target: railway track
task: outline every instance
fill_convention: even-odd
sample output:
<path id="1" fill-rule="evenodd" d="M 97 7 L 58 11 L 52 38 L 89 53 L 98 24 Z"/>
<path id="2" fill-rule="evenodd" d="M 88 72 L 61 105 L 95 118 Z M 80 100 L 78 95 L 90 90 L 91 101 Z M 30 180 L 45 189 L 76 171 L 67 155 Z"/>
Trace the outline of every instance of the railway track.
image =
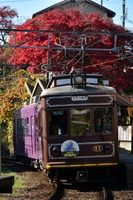
<path id="1" fill-rule="evenodd" d="M 86 184 L 82 183 L 80 184 L 73 185 L 71 184 L 54 184 L 54 191 L 50 196 L 48 199 L 49 200 L 66 200 L 71 199 L 82 200 L 82 199 L 86 200 L 90 199 L 97 200 L 112 200 L 114 199 L 112 193 L 105 187 L 107 186 L 102 186 L 98 184 Z M 20 163 L 14 158 L 2 158 L 2 163 L 9 164 L 9 165 L 11 164 L 24 165 Z M 42 173 L 41 171 L 40 173 Z"/>
<path id="2" fill-rule="evenodd" d="M 112 192 L 110 191 L 105 187 L 100 187 L 102 186 L 97 187 L 97 185 L 94 189 L 94 186 L 88 186 L 88 189 L 85 185 L 85 188 L 83 183 L 83 186 L 81 183 L 78 187 L 78 188 L 72 185 L 71 186 L 60 184 L 59 184 L 55 186 L 55 189 L 53 193 L 48 200 L 66 200 L 71 199 L 82 200 L 82 199 L 86 200 L 90 199 L 97 200 L 114 200 Z"/>
<path id="3" fill-rule="evenodd" d="M 33 199 L 44 200 L 48 200 L 51 196 L 51 200 L 53 198 L 51 194 L 54 190 L 53 186 L 49 184 L 49 182 L 47 178 L 44 173 L 44 176 L 40 175 L 40 172 L 34 170 L 33 171 L 31 167 L 27 166 L 22 166 L 24 165 L 19 163 L 14 159 L 10 158 L 8 159 L 4 158 L 5 162 L 2 162 L 2 168 L 6 167 L 10 170 L 9 171 L 17 173 L 23 177 L 24 181 L 25 184 L 26 182 L 26 189 L 22 190 L 22 188 L 13 189 L 13 194 L 0 194 L 0 200 L 7 200 L 11 199 L 16 200 L 20 199 L 22 200 Z M 120 181 L 114 182 L 108 182 L 103 185 L 95 186 L 99 184 L 88 184 L 85 188 L 84 184 L 80 185 L 79 187 L 67 185 L 63 186 L 64 190 L 62 196 L 59 200 L 76 200 L 99 200 L 103 199 L 112 200 L 118 199 L 129 200 L 133 199 L 133 191 L 132 189 L 128 189 L 121 177 Z M 29 177 L 28 179 L 26 178 Z"/>
<path id="4" fill-rule="evenodd" d="M 48 200 L 58 200 L 62 199 L 64 191 L 64 188 L 62 184 L 55 184 L 55 189 L 53 193 L 49 198 Z"/>
<path id="5" fill-rule="evenodd" d="M 16 158 L 6 157 L 1 157 L 2 164 L 3 163 L 16 163 L 17 161 L 17 159 Z"/>

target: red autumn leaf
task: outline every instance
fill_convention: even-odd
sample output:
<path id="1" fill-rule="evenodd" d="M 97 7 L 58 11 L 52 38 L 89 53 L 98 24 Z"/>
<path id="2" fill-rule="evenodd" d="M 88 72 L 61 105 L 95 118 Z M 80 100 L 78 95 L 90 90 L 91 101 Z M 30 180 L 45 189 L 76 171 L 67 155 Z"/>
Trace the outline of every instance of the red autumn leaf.
<path id="1" fill-rule="evenodd" d="M 39 15 L 32 19 L 26 21 L 23 25 L 15 27 L 21 30 L 60 30 L 60 33 L 51 33 L 49 40 L 51 47 L 59 47 L 61 48 L 56 50 L 51 48 L 49 50 L 50 58 L 48 57 L 48 53 L 47 49 L 39 48 L 20 48 L 14 49 L 15 54 L 13 54 L 9 60 L 10 63 L 17 65 L 25 64 L 29 64 L 28 69 L 30 73 L 38 73 L 40 72 L 45 73 L 47 70 L 52 71 L 57 71 L 60 73 L 69 73 L 72 67 L 79 68 L 84 67 L 84 71 L 88 73 L 102 73 L 105 78 L 109 79 L 110 83 L 118 89 L 130 87 L 133 87 L 133 80 L 128 77 L 132 77 L 133 73 L 130 69 L 132 65 L 131 58 L 132 60 L 132 43 L 129 42 L 132 38 L 129 31 L 125 30 L 124 28 L 113 23 L 111 19 L 106 19 L 96 13 L 92 14 L 87 14 L 83 13 L 78 10 L 74 10 L 70 9 L 66 10 L 61 10 L 55 9 L 55 10 Z M 17 45 L 43 47 L 48 45 L 48 33 L 46 32 L 39 36 L 39 33 L 34 31 L 32 32 L 20 32 L 22 31 L 16 33 L 16 39 Z M 82 51 L 77 52 L 72 49 L 81 47 L 81 41 L 83 38 L 83 47 L 90 47 L 92 50 L 84 50 L 84 62 L 83 57 Z M 114 45 L 115 37 L 112 33 L 118 33 L 117 41 Z M 62 32 L 63 31 L 71 31 L 72 35 Z M 76 31 L 81 32 L 78 35 L 74 34 Z M 111 48 L 115 48 L 115 50 L 110 51 L 107 49 L 113 49 Z M 9 41 L 13 44 L 13 38 Z M 101 34 L 93 34 L 98 32 L 101 32 Z M 36 37 L 36 40 L 32 40 L 33 37 Z M 86 33 L 88 31 L 93 33 Z M 84 32 L 84 35 L 80 34 Z M 126 73 L 124 71 L 126 67 Z M 101 50 L 94 50 L 99 49 Z"/>

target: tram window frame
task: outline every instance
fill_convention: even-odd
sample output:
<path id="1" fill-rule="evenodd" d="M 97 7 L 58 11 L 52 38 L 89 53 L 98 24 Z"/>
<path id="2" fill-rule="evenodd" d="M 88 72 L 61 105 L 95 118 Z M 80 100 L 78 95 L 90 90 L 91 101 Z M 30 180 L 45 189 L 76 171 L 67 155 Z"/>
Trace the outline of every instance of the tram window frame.
<path id="1" fill-rule="evenodd" d="M 27 117 L 23 118 L 22 117 L 22 122 L 23 132 L 23 136 L 26 136 L 24 137 L 29 136 L 29 118 Z"/>
<path id="2" fill-rule="evenodd" d="M 53 108 L 53 109 L 48 110 L 48 129 L 50 138 L 52 136 L 64 136 L 68 135 L 68 115 L 69 117 L 68 109 L 62 108 L 58 109 L 60 108 L 55 109 L 57 108 Z M 62 113 L 63 111 L 63 115 Z"/>
<path id="3" fill-rule="evenodd" d="M 90 119 L 91 113 L 91 108 L 89 107 L 74 107 L 76 108 L 71 108 L 70 111 L 70 130 L 71 136 L 78 136 L 89 135 L 93 134 L 91 132 L 91 117 Z M 89 116 L 85 115 L 87 116 L 83 115 L 85 116 L 78 115 L 78 114 L 82 114 L 80 113 L 82 112 L 78 113 L 78 110 L 83 111 L 83 114 L 85 114 L 85 110 L 89 110 L 86 113 L 88 114 L 89 112 Z M 75 110 L 76 111 L 75 114 L 76 114 L 77 111 L 77 115 L 78 116 L 75 115 L 75 119 L 72 113 L 73 111 L 73 114 Z M 73 120 L 72 118 L 73 116 Z M 85 118 L 86 116 L 86 120 Z M 72 123 L 73 122 L 75 123 Z"/>
<path id="4" fill-rule="evenodd" d="M 42 122 L 42 109 L 40 109 L 38 113 L 38 118 L 37 116 L 35 122 L 36 120 L 36 124 L 38 128 L 38 135 L 41 136 L 42 134 L 42 128 L 43 130 L 42 125 L 43 127 Z"/>
<path id="5" fill-rule="evenodd" d="M 121 111 L 119 116 L 118 114 L 118 126 L 131 126 L 132 124 L 132 119 L 129 115 L 127 108 L 128 107 L 121 107 L 120 110 Z"/>
<path id="6" fill-rule="evenodd" d="M 102 106 L 104 107 L 97 107 L 93 108 L 94 120 L 93 119 L 94 123 L 93 122 L 94 130 L 94 135 L 103 134 L 112 134 L 113 132 L 112 127 L 113 129 L 113 112 L 112 107 L 108 107 Z M 95 123 L 99 123 L 99 125 L 97 124 Z M 110 110 L 110 111 L 107 110 L 111 109 Z"/>
<path id="7" fill-rule="evenodd" d="M 118 126 L 131 126 L 132 125 L 132 121 L 130 116 L 118 116 Z"/>
<path id="8" fill-rule="evenodd" d="M 17 121 L 17 135 L 21 136 L 20 135 L 22 136 L 23 135 L 23 131 L 22 118 L 18 118 Z"/>

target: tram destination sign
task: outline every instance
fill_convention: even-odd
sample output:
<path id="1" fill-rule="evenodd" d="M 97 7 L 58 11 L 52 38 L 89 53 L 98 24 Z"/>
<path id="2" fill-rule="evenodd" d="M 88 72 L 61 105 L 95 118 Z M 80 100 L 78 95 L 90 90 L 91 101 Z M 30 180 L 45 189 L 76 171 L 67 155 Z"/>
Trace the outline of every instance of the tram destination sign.
<path id="1" fill-rule="evenodd" d="M 113 104 L 113 96 L 111 95 L 82 95 L 80 96 L 60 96 L 50 97 L 46 98 L 46 103 L 47 107 L 51 107 L 58 106 L 58 107 L 67 106 L 83 105 L 109 105 Z"/>

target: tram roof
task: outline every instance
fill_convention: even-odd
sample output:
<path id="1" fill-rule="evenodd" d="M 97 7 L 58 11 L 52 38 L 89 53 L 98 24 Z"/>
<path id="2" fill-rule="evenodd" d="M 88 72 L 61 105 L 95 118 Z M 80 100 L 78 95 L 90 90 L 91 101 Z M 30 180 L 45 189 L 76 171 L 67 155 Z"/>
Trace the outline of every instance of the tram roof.
<path id="1" fill-rule="evenodd" d="M 124 97 L 119 94 L 117 94 L 117 97 L 119 106 L 124 107 L 133 107 L 133 102 L 128 99 Z"/>
<path id="2" fill-rule="evenodd" d="M 84 87 L 75 87 L 70 85 L 66 85 L 66 86 L 50 88 L 48 88 L 42 91 L 41 95 L 40 96 L 40 97 L 47 96 L 54 96 L 59 95 L 63 96 L 66 95 L 83 94 L 91 94 L 89 95 L 94 94 L 92 95 L 97 94 L 106 94 L 104 93 L 111 94 L 116 93 L 116 90 L 112 87 L 100 85 L 87 85 Z"/>
<path id="3" fill-rule="evenodd" d="M 72 85 L 71 86 L 70 74 L 68 75 L 69 74 L 65 75 L 60 75 L 52 76 L 48 84 L 47 85 L 43 83 L 39 80 L 37 80 L 36 84 L 33 89 L 29 90 L 31 89 L 26 85 L 27 90 L 28 88 L 28 93 L 30 90 L 30 95 L 31 97 L 29 101 L 25 102 L 25 106 L 30 104 L 35 103 L 38 101 L 39 97 L 48 96 L 58 96 L 73 95 L 82 94 L 86 95 L 97 94 L 112 94 L 116 93 L 116 92 L 115 88 L 105 85 L 101 84 L 101 80 L 102 76 L 101 74 L 86 74 L 86 86 L 84 87 L 77 88 Z M 133 102 L 132 102 L 126 98 L 117 93 L 117 97 L 118 105 L 122 107 L 133 107 Z"/>

